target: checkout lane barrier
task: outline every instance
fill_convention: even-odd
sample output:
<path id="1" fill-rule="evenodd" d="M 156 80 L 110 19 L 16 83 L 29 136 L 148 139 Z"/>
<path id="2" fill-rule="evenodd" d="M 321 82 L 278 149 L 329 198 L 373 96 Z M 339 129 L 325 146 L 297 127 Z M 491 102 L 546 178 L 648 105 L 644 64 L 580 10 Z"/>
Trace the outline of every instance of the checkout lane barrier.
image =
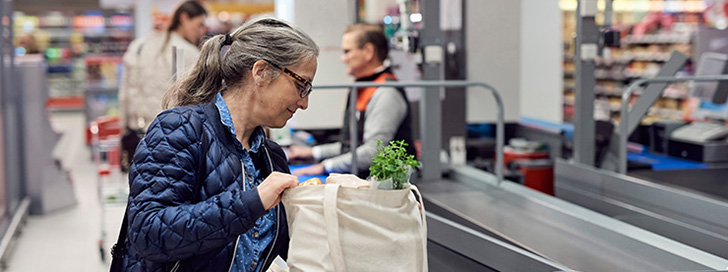
<path id="1" fill-rule="evenodd" d="M 368 82 L 359 82 L 348 84 L 316 85 L 313 89 L 350 89 L 349 101 L 350 105 L 355 105 L 357 96 L 356 89 L 367 87 L 393 87 L 397 88 L 414 87 L 482 87 L 491 93 L 496 101 L 497 107 L 496 142 L 496 157 L 495 168 L 499 187 L 503 179 L 504 168 L 503 163 L 504 131 L 504 111 L 502 99 L 498 91 L 493 87 L 485 83 L 479 82 L 459 80 L 450 80 L 446 81 L 429 81 L 407 82 L 386 82 L 382 83 Z M 423 167 L 440 167 L 426 164 L 429 162 L 439 162 L 439 150 L 431 154 L 423 153 L 423 157 L 428 157 L 423 160 Z M 356 166 L 357 162 L 356 147 L 358 146 L 357 137 L 352 137 L 351 142 L 352 166 Z M 440 124 L 434 124 L 426 122 L 422 122 L 421 130 L 426 131 L 430 128 L 440 134 Z M 350 135 L 358 135 L 357 126 L 352 122 L 349 127 Z M 349 116 L 351 120 L 356 120 L 356 107 L 350 107 Z M 357 167 L 352 167 L 352 173 L 357 174 Z M 425 176 L 424 179 L 431 179 L 436 177 L 429 177 Z M 427 133 L 422 133 L 422 138 L 426 137 Z M 439 111 L 434 114 L 440 115 Z M 432 156 L 432 161 L 428 156 Z M 433 91 L 425 89 L 424 91 Z M 439 146 L 439 142 L 435 144 Z M 435 172 L 440 173 L 440 171 Z"/>
<path id="2" fill-rule="evenodd" d="M 618 172 L 622 174 L 627 174 L 627 144 L 631 128 L 637 125 L 633 124 L 630 124 L 629 115 L 629 100 L 638 87 L 648 83 L 668 83 L 690 81 L 696 82 L 715 81 L 728 81 L 728 75 L 720 75 L 716 76 L 699 76 L 677 77 L 657 77 L 641 79 L 637 80 L 631 84 L 629 86 L 622 95 L 621 100 L 620 120 L 619 131 L 619 143 Z M 634 120 L 631 122 L 639 122 L 639 120 Z"/>

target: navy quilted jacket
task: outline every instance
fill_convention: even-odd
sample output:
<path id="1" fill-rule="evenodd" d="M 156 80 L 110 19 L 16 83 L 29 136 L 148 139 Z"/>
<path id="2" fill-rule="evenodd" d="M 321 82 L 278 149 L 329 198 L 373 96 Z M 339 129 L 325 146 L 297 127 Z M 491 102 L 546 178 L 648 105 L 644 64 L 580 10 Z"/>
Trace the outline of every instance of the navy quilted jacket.
<path id="1" fill-rule="evenodd" d="M 130 191 L 128 207 L 129 224 L 124 265 L 125 271 L 229 271 L 238 236 L 253 227 L 256 220 L 266 214 L 256 189 L 244 191 L 241 186 L 242 181 L 241 146 L 222 124 L 215 103 L 211 103 L 175 108 L 162 112 L 150 126 L 145 137 L 137 148 L 130 171 Z M 281 148 L 272 141 L 265 141 L 259 157 L 252 160 L 265 178 L 273 171 L 289 173 L 287 161 Z M 277 235 L 273 243 L 263 252 L 264 264 L 262 271 L 266 270 L 277 254 L 286 259 L 289 239 L 284 209 L 280 203 L 278 209 Z M 204 180 L 200 187 L 195 188 L 199 180 Z M 206 151 L 203 142 L 208 143 Z"/>

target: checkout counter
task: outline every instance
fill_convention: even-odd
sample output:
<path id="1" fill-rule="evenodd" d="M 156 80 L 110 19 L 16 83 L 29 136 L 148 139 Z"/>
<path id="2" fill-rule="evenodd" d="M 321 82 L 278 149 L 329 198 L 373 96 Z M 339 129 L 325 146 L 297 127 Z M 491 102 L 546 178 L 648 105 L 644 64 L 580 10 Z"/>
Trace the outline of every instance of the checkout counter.
<path id="1" fill-rule="evenodd" d="M 427 212 L 429 267 L 431 271 L 640 271 L 715 270 L 728 269 L 728 259 L 641 228 L 628 217 L 612 217 L 546 194 L 509 181 L 499 183 L 496 176 L 470 166 L 451 166 L 449 177 L 435 180 L 420 180 L 415 182 L 420 189 Z M 574 179 L 580 181 L 590 179 L 582 175 L 574 175 Z M 564 193 L 563 187 L 557 187 L 559 192 Z M 302 166 L 293 164 L 292 170 Z M 317 176 L 324 181 L 326 176 Z M 723 209 L 723 213 L 728 213 L 728 209 Z"/>
<path id="2" fill-rule="evenodd" d="M 632 271 L 719 270 L 728 268 L 728 260 L 610 217 L 527 188 L 512 182 L 504 182 L 498 185 L 495 176 L 468 166 L 453 167 L 451 178 L 418 183 L 428 214 L 428 236 L 430 252 L 430 268 L 434 271 L 456 271 L 452 268 L 465 267 L 470 269 L 460 271 Z"/>
<path id="3" fill-rule="evenodd" d="M 728 174 L 728 162 L 711 160 L 701 162 L 699 157 L 670 156 L 671 153 L 692 154 L 688 151 L 675 151 L 686 146 L 673 144 L 677 142 L 682 143 L 688 142 L 693 146 L 701 145 L 710 147 L 711 143 L 672 138 L 670 132 L 680 128 L 676 126 L 670 131 L 664 131 L 664 124 L 657 124 L 649 130 L 651 145 L 649 149 L 627 153 L 628 165 L 641 167 L 627 167 L 628 171 L 624 174 L 562 159 L 555 162 L 555 193 L 557 197 L 615 219 L 644 229 L 723 258 L 728 258 L 728 188 L 728 183 L 725 178 Z M 662 137 L 655 138 L 655 134 L 662 134 Z M 656 129 L 663 133 L 653 133 Z"/>
<path id="4" fill-rule="evenodd" d="M 444 166 L 431 153 L 423 159 L 423 179 L 414 182 L 420 189 L 427 214 L 428 236 L 428 262 L 431 271 L 638 271 L 715 270 L 728 269 L 728 260 L 710 253 L 574 204 L 503 179 L 503 163 L 496 163 L 496 175 L 466 165 L 450 166 L 448 178 L 441 178 L 439 168 Z M 424 82 L 413 83 L 357 83 L 349 85 L 326 85 L 317 88 L 353 88 L 374 86 L 401 87 L 416 86 L 420 87 L 478 85 L 491 90 L 499 106 L 499 118 L 496 127 L 496 162 L 502 162 L 504 138 L 502 104 L 496 91 L 489 86 L 481 83 L 451 81 L 441 82 Z M 440 131 L 439 122 L 422 122 L 422 131 Z M 728 221 L 728 206 L 724 206 L 716 217 Z M 439 141 L 425 142 L 422 146 L 439 151 Z M 589 181 L 590 176 L 574 175 L 575 182 Z M 433 110 L 421 108 L 422 112 L 435 115 L 439 114 L 439 107 Z M 555 177 L 559 178 L 559 166 L 557 161 Z"/>
<path id="5" fill-rule="evenodd" d="M 427 214 L 429 269 L 433 271 L 638 271 L 713 270 L 728 269 L 728 260 L 716 256 L 554 197 L 513 182 L 506 181 L 499 184 L 496 176 L 469 166 L 452 166 L 449 178 L 415 182 L 422 193 Z M 315 177 L 325 180 L 326 176 L 301 176 L 301 180 Z M 292 165 L 292 170 L 306 165 Z"/>
<path id="6" fill-rule="evenodd" d="M 690 80 L 698 82 L 705 82 L 727 79 L 726 73 L 722 72 L 717 75 L 675 78 L 666 76 L 638 80 L 629 87 L 622 96 L 622 107 L 619 131 L 612 138 L 611 154 L 618 154 L 618 159 L 613 160 L 619 167 L 610 171 L 574 161 L 560 160 L 555 163 L 555 192 L 557 197 L 581 206 L 723 258 L 728 258 L 728 198 L 726 192 L 726 176 L 728 172 L 728 151 L 725 136 L 728 131 L 723 125 L 706 125 L 719 130 L 701 128 L 704 124 L 694 124 L 669 128 L 663 126 L 661 139 L 654 138 L 652 152 L 627 153 L 627 139 L 656 98 L 660 96 L 664 86 L 649 85 L 635 103 L 628 109 L 631 95 L 641 83 L 661 83 Z M 710 99 L 704 96 L 697 113 L 718 114 L 709 117 L 728 117 L 728 106 L 719 109 L 706 104 Z M 713 65 L 706 58 L 717 59 L 711 55 L 703 55 L 697 74 L 701 74 L 701 67 L 728 68 L 728 57 L 721 57 L 718 65 Z M 651 165 L 648 169 L 630 170 L 627 163 L 628 159 Z"/>

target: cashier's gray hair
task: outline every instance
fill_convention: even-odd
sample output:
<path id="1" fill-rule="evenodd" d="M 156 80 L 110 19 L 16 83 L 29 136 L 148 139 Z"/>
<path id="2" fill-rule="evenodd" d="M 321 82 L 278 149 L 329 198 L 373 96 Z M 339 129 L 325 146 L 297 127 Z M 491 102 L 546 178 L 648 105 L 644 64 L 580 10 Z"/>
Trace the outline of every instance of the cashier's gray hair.
<path id="1" fill-rule="evenodd" d="M 198 104 L 211 101 L 219 92 L 223 92 L 229 87 L 236 87 L 242 85 L 256 61 L 262 60 L 269 61 L 282 67 L 294 66 L 318 56 L 319 48 L 312 39 L 299 28 L 281 20 L 273 18 L 264 18 L 247 22 L 230 34 L 226 44 L 226 35 L 217 35 L 210 38 L 204 43 L 198 60 L 188 73 L 178 80 L 166 93 L 163 100 L 163 108 L 167 109 L 172 107 Z M 270 69 L 269 80 L 273 80 L 282 73 L 279 69 Z"/>

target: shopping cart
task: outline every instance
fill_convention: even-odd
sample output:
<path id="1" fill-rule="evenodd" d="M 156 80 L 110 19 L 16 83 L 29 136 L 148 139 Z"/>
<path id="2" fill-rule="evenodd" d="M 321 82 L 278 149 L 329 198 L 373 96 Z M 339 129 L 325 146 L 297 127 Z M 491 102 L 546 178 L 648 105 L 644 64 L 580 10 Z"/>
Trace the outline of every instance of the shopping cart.
<path id="1" fill-rule="evenodd" d="M 99 198 L 101 206 L 101 220 L 100 224 L 101 228 L 101 236 L 98 243 L 102 261 L 105 261 L 106 257 L 104 242 L 106 237 L 105 224 L 106 209 L 110 206 L 117 206 L 126 204 L 128 196 L 128 184 L 123 180 L 123 176 L 120 170 L 120 147 L 121 129 L 118 117 L 102 116 L 91 122 L 89 129 L 91 136 L 91 141 L 93 152 L 93 158 L 97 170 L 98 178 L 97 184 Z"/>

